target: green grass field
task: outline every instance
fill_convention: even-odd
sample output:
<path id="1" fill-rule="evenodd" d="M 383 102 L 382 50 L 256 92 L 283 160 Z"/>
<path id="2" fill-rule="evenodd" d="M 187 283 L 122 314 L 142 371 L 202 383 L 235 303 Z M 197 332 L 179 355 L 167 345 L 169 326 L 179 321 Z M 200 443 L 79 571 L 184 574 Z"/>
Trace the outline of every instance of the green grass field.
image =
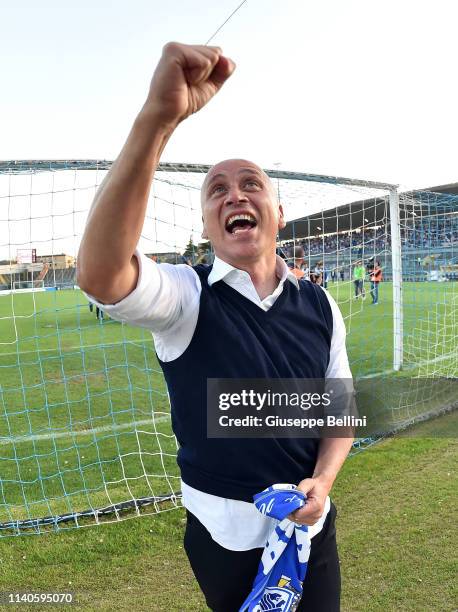
<path id="1" fill-rule="evenodd" d="M 178 471 L 175 463 L 176 443 L 171 431 L 167 394 L 149 333 L 106 319 L 101 324 L 89 310 L 86 299 L 79 290 L 26 293 L 0 296 L 0 462 L 2 473 L 0 484 L 0 523 L 98 508 L 140 497 L 165 495 L 179 489 Z M 434 373 L 451 372 L 456 376 L 456 312 L 458 289 L 454 283 L 404 283 L 404 327 L 406 354 L 406 373 L 410 376 L 425 369 Z M 381 375 L 391 370 L 393 345 L 391 284 L 382 284 L 379 306 L 370 306 L 370 297 L 365 302 L 353 300 L 353 284 L 347 283 L 329 286 L 340 306 L 349 332 L 347 346 L 354 377 L 369 376 L 374 389 L 387 386 Z M 400 414 L 404 418 L 411 409 L 408 405 Z M 11 530 L 0 530 L 0 536 L 10 534 Z M 144 512 L 154 512 L 158 508 L 151 506 Z"/>
<path id="2" fill-rule="evenodd" d="M 0 500 L 0 521 L 37 517 L 108 505 L 137 497 L 160 495 L 177 489 L 176 444 L 171 434 L 168 401 L 162 375 L 159 370 L 150 334 L 106 320 L 101 325 L 90 311 L 80 291 L 59 291 L 0 297 L 1 335 L 0 372 L 1 398 L 0 415 L 2 482 Z M 152 421 L 152 410 L 158 422 Z"/>
<path id="3" fill-rule="evenodd" d="M 98 322 L 79 290 L 0 296 L 0 522 L 40 517 L 100 507 L 138 497 L 163 495 L 179 488 L 178 473 L 175 463 L 176 443 L 171 433 L 168 400 L 150 334 L 110 321 Z M 347 460 L 332 494 L 339 508 L 338 530 L 343 576 L 343 611 L 387 610 L 455 610 L 453 585 L 456 569 L 451 562 L 457 539 L 452 510 L 456 501 L 453 461 L 456 441 L 442 436 L 456 432 L 457 421 L 455 412 L 415 428 L 422 438 L 403 436 L 383 441 Z M 191 573 L 182 546 L 184 512 L 179 508 L 130 520 L 89 527 L 92 522 L 81 520 L 82 529 L 64 529 L 38 536 L 31 530 L 21 530 L 30 537 L 0 537 L 0 592 L 10 589 L 73 592 L 84 610 L 202 611 L 207 610 Z M 404 283 L 404 325 L 406 369 L 398 375 L 456 373 L 456 309 L 458 290 L 454 284 Z M 349 332 L 347 346 L 353 373 L 379 388 L 392 364 L 392 319 L 391 284 L 382 284 L 379 306 L 353 300 L 351 283 L 329 287 L 340 304 Z M 18 531 L 3 528 L 0 535 L 14 536 Z M 147 506 L 141 513 L 156 513 L 158 506 Z M 121 516 L 135 517 L 132 511 Z"/>
<path id="4" fill-rule="evenodd" d="M 456 608 L 456 558 L 457 540 L 455 507 L 457 502 L 456 467 L 457 440 L 438 436 L 457 428 L 457 414 L 453 413 L 421 425 L 407 434 L 380 442 L 369 450 L 348 458 L 333 488 L 333 498 L 338 508 L 337 529 L 342 571 L 342 612 L 348 612 L 420 612 L 454 612 Z M 0 538 L 0 591 L 15 590 L 49 592 L 73 592 L 80 605 L 77 609 L 106 611 L 203 612 L 207 609 L 190 570 L 182 545 L 184 514 L 182 508 L 135 520 L 32 537 Z M 8 606 L 10 610 L 46 609 L 35 606 Z"/>

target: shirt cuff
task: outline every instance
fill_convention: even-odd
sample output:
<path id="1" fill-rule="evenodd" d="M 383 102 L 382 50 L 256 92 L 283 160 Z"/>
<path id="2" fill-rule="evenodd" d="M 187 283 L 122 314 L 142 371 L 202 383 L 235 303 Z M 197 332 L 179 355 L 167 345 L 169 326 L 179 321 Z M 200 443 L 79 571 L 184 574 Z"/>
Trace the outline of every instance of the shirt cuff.
<path id="1" fill-rule="evenodd" d="M 123 319 L 123 315 L 132 319 L 132 314 L 137 311 L 144 301 L 149 292 L 147 292 L 153 277 L 159 276 L 156 264 L 137 249 L 133 253 L 137 258 L 139 267 L 137 284 L 133 291 L 121 300 L 113 304 L 106 304 L 98 302 L 96 298 L 86 292 L 82 291 L 89 301 L 108 314 L 115 314 L 117 318 Z"/>

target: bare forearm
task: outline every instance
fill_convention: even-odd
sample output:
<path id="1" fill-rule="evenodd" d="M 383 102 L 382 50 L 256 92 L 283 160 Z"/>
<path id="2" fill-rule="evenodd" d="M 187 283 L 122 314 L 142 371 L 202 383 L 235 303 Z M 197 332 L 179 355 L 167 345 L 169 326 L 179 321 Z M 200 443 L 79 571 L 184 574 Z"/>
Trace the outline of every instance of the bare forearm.
<path id="1" fill-rule="evenodd" d="M 78 257 L 78 276 L 80 283 L 95 290 L 102 288 L 123 272 L 129 266 L 143 226 L 152 179 L 162 152 L 173 130 L 173 126 L 163 125 L 155 116 L 154 111 L 145 106 L 137 117 L 126 142 L 120 154 L 97 192 L 89 214 Z"/>
<path id="2" fill-rule="evenodd" d="M 129 294 L 135 287 L 138 276 L 138 263 L 133 254 L 139 239 L 144 221 L 152 179 L 165 145 L 178 124 L 192 114 L 200 110 L 219 90 L 236 67 L 229 58 L 225 58 L 218 47 L 169 43 L 163 49 L 163 53 L 154 73 L 146 103 L 137 118 L 122 150 L 96 195 L 90 212 L 78 255 L 77 277 L 79 286 L 105 304 L 117 302 Z"/>
<path id="3" fill-rule="evenodd" d="M 346 458 L 353 442 L 353 438 L 323 438 L 320 443 L 317 462 L 315 468 L 312 478 L 306 478 L 299 483 L 298 488 L 307 495 L 307 503 L 301 508 L 295 512 L 291 516 L 293 520 L 302 524 L 312 525 L 318 521 L 323 514 L 325 507 L 326 499 L 330 492 L 336 477 Z"/>
<path id="4" fill-rule="evenodd" d="M 320 443 L 317 462 L 314 471 L 313 478 L 317 478 L 327 483 L 330 489 L 351 448 L 353 442 L 353 438 L 323 438 Z"/>

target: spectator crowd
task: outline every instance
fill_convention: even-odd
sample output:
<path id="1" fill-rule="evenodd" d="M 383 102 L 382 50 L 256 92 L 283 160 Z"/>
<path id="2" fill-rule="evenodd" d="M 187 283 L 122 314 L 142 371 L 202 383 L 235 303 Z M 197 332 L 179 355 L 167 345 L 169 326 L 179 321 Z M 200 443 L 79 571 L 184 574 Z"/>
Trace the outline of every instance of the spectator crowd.
<path id="1" fill-rule="evenodd" d="M 331 254 L 351 249 L 360 257 L 364 246 L 364 252 L 380 253 L 391 248 L 390 243 L 389 226 L 380 226 L 375 230 L 356 230 L 350 233 L 333 234 L 287 241 L 282 241 L 281 248 L 289 249 L 294 246 L 301 246 L 304 250 L 306 257 L 310 255 Z M 426 223 L 421 219 L 412 224 L 401 226 L 401 242 L 404 249 L 444 248 L 454 245 L 458 246 L 458 219 L 443 221 L 436 220 Z"/>

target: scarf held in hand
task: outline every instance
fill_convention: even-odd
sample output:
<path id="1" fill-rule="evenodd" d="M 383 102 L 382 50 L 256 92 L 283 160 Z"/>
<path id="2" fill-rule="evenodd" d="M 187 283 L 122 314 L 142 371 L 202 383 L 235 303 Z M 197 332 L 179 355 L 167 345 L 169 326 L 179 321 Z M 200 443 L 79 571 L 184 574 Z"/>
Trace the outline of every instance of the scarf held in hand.
<path id="1" fill-rule="evenodd" d="M 286 517 L 306 503 L 306 495 L 297 489 L 294 485 L 282 484 L 276 484 L 253 496 L 255 505 L 261 513 L 280 521 L 266 543 L 252 591 L 238 612 L 294 612 L 299 604 L 302 594 L 302 585 L 306 574 L 308 561 L 310 553 L 310 538 L 307 525 L 298 525 Z"/>

